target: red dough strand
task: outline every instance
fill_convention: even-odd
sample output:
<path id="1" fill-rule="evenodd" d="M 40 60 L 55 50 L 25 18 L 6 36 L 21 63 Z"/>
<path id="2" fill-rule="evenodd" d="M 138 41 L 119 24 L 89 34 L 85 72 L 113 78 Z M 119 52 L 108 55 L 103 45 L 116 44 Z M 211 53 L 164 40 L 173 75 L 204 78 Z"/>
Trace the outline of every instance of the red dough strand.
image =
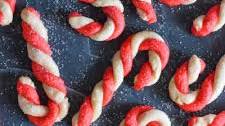
<path id="1" fill-rule="evenodd" d="M 132 0 L 132 2 L 137 9 L 137 11 L 140 11 L 141 9 L 141 12 L 138 12 L 140 17 L 144 20 L 148 22 L 150 24 L 157 22 L 157 18 L 155 12 L 155 11 L 151 3 L 151 0 L 148 1 L 150 1 L 149 3 L 145 1 L 141 0 Z M 144 14 L 143 18 L 142 15 L 140 13 Z"/>
<path id="2" fill-rule="evenodd" d="M 219 20 L 220 8 L 220 6 L 218 5 L 216 5 L 210 9 L 204 18 L 202 26 L 202 28 L 198 30 L 194 27 L 196 27 L 193 23 L 192 29 L 192 33 L 196 36 L 202 37 L 205 36 L 209 35 L 212 31 L 213 33 L 213 31 Z"/>
<path id="3" fill-rule="evenodd" d="M 210 73 L 205 79 L 198 90 L 194 91 L 190 91 L 189 86 L 195 82 L 196 80 L 197 82 L 198 77 L 204 70 L 206 65 L 205 65 L 204 61 L 199 58 L 195 55 L 193 55 L 188 62 L 186 62 L 179 67 L 176 72 L 174 76 L 171 80 L 169 86 L 169 90 L 170 98 L 182 109 L 187 112 L 194 112 L 202 110 L 205 107 L 217 98 L 221 93 L 224 87 L 223 82 L 225 78 L 224 77 L 224 69 L 223 71 L 225 64 L 225 56 L 222 57 L 219 62 L 217 66 L 215 71 Z"/>
<path id="4" fill-rule="evenodd" d="M 126 115 L 124 120 L 120 123 L 120 126 L 171 126 L 171 123 L 167 114 L 162 111 L 156 109 L 150 106 L 141 105 L 139 106 L 133 107 Z"/>
<path id="5" fill-rule="evenodd" d="M 203 120 L 203 119 L 207 119 L 205 120 L 204 124 L 208 124 L 208 126 L 224 126 L 225 124 L 225 111 L 223 111 L 221 112 L 217 115 L 210 114 L 202 117 L 192 117 L 188 122 L 188 126 L 195 126 L 197 123 L 200 124 L 203 122 L 199 122 L 199 119 Z M 206 123 L 206 120 L 208 120 L 209 119 L 213 119 L 212 122 L 208 122 L 208 121 Z"/>
<path id="6" fill-rule="evenodd" d="M 193 21 L 193 25 L 191 31 L 192 29 L 192 34 L 198 37 L 203 37 L 208 35 L 212 33 L 217 31 L 223 27 L 225 23 L 225 14 L 224 16 L 225 10 L 225 0 L 222 0 L 220 4 L 215 5 L 211 8 L 209 10 L 206 15 L 202 15 L 198 17 Z"/>
<path id="7" fill-rule="evenodd" d="M 96 7 L 102 7 L 103 13 L 107 16 L 107 20 L 105 24 L 102 24 L 91 19 L 92 18 L 85 17 L 80 14 L 77 12 L 71 12 L 69 16 L 69 22 L 72 27 L 73 28 L 81 34 L 88 37 L 92 38 L 93 40 L 100 41 L 108 41 L 112 40 L 116 38 L 123 32 L 125 25 L 125 21 L 123 13 L 123 7 L 121 10 L 122 3 L 118 0 L 115 0 L 120 2 L 112 2 L 112 6 L 111 4 L 107 5 L 99 3 L 100 4 Z M 96 1 L 94 0 L 80 0 L 83 2 L 95 5 L 96 4 L 92 4 Z M 97 1 L 99 0 L 95 0 Z"/>

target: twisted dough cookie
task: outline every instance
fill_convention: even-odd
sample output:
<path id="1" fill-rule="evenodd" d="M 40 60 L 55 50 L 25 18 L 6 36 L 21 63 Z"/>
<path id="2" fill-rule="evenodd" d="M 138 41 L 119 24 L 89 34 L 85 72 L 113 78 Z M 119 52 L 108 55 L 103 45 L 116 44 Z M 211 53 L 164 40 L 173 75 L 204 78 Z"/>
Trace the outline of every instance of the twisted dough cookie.
<path id="1" fill-rule="evenodd" d="M 221 3 L 221 4 L 216 5 L 211 8 L 206 15 L 202 15 L 198 17 L 193 21 L 192 32 L 193 35 L 201 37 L 209 35 L 209 34 L 218 30 L 222 28 L 225 23 L 225 0 L 222 0 Z"/>
<path id="2" fill-rule="evenodd" d="M 161 2 L 171 7 L 181 5 L 187 5 L 195 3 L 197 0 L 160 0 Z"/>
<path id="3" fill-rule="evenodd" d="M 150 0 L 132 0 L 133 5 L 135 6 L 138 14 L 142 20 L 146 21 L 150 24 L 155 23 L 157 20 L 157 18 L 154 10 L 152 5 L 152 1 Z"/>
<path id="4" fill-rule="evenodd" d="M 83 16 L 77 12 L 71 12 L 69 16 L 69 23 L 71 26 L 73 28 L 83 35 L 86 36 L 87 36 L 96 41 L 109 41 L 116 38 L 123 32 L 125 25 L 125 21 L 123 13 L 124 12 L 124 8 L 120 0 L 79 0 L 86 3 L 89 3 L 96 7 L 102 7 L 103 11 L 107 16 L 107 20 L 104 24 L 104 25 L 98 22 L 97 22 L 90 18 Z"/>
<path id="5" fill-rule="evenodd" d="M 132 108 L 127 114 L 125 118 L 120 124 L 120 126 L 171 126 L 171 123 L 169 118 L 165 112 L 164 114 L 164 112 L 154 108 L 150 106 L 139 106 Z"/>
<path id="6" fill-rule="evenodd" d="M 29 118 L 32 123 L 39 126 L 46 117 L 47 123 L 53 123 L 56 121 L 59 121 L 63 119 L 67 114 L 69 107 L 68 99 L 66 96 L 67 92 L 66 87 L 64 83 L 64 81 L 60 76 L 59 70 L 58 67 L 55 62 L 52 58 L 51 55 L 52 53 L 50 47 L 48 43 L 48 37 L 47 30 L 44 26 L 43 23 L 40 18 L 40 14 L 33 8 L 32 7 L 28 7 L 24 9 L 23 8 L 21 15 L 22 20 L 22 24 L 23 36 L 27 43 L 28 56 L 32 61 L 32 70 L 35 77 L 41 82 L 42 82 L 44 90 L 48 97 L 52 101 L 60 107 L 59 113 L 57 115 L 57 119 L 51 120 L 48 121 L 48 115 L 46 115 L 47 111 L 46 108 L 41 111 L 35 111 L 37 110 L 32 108 L 32 104 L 36 104 L 39 105 L 37 101 L 35 102 L 23 95 L 21 95 L 23 97 L 22 101 L 20 97 L 20 92 L 18 101 L 19 99 L 20 106 L 24 113 L 31 116 L 35 116 L 33 118 Z M 25 80 L 29 80 L 30 81 L 25 81 L 25 83 L 22 82 L 24 81 L 19 81 L 23 84 L 28 85 L 34 88 L 33 84 L 29 79 L 25 77 Z M 52 111 L 50 105 L 49 108 L 49 112 L 51 112 Z M 37 115 L 33 114 L 34 113 L 38 113 Z M 34 91 L 30 92 L 34 94 Z M 30 89 L 33 90 L 35 89 Z"/>
<path id="7" fill-rule="evenodd" d="M 91 96 L 87 97 L 84 102 L 81 106 L 79 112 L 75 114 L 72 120 L 72 126 L 88 126 L 98 118 L 102 112 L 102 108 L 108 104 L 113 96 L 114 93 L 119 87 L 123 81 L 124 77 L 128 75 L 131 70 L 133 60 L 139 51 L 148 50 L 149 54 L 149 62 L 145 63 L 142 67 L 140 73 L 136 77 L 134 86 L 136 90 L 139 90 L 145 86 L 149 86 L 157 82 L 160 76 L 161 72 L 167 64 L 169 56 L 169 49 L 167 45 L 160 35 L 154 32 L 146 31 L 142 31 L 131 36 L 125 41 L 123 43 L 120 50 L 114 56 L 112 60 L 112 65 L 105 70 L 102 81 L 98 82 L 94 88 Z"/>
<path id="8" fill-rule="evenodd" d="M 13 19 L 13 15 L 15 8 L 16 0 L 0 0 L 0 25 L 3 26 L 9 25 L 12 21 Z"/>
<path id="9" fill-rule="evenodd" d="M 205 65 L 204 61 L 194 55 L 191 58 L 188 62 L 186 62 L 178 68 L 174 76 L 171 80 L 169 86 L 169 90 L 170 98 L 182 109 L 188 112 L 192 112 L 201 110 L 202 109 L 207 105 L 214 101 L 222 92 L 225 85 L 225 55 L 221 58 L 218 64 L 217 64 L 215 72 L 210 73 L 203 82 L 200 89 L 195 91 L 189 91 L 189 85 L 190 85 L 195 82 L 198 78 L 200 73 L 204 71 Z"/>
<path id="10" fill-rule="evenodd" d="M 188 122 L 188 126 L 224 126 L 225 124 L 225 111 L 220 112 L 218 115 L 211 114 L 201 117 L 195 117 L 191 118 Z"/>

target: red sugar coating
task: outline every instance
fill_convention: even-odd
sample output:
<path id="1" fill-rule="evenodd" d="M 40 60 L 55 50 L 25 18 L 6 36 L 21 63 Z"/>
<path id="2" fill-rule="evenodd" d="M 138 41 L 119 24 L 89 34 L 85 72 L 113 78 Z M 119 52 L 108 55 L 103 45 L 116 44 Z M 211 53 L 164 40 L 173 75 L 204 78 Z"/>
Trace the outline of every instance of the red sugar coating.
<path id="1" fill-rule="evenodd" d="M 159 122 L 155 121 L 151 122 L 146 126 L 161 126 L 161 124 Z"/>
<path id="2" fill-rule="evenodd" d="M 171 7 L 177 6 L 187 2 L 189 0 L 160 0 L 160 2 L 165 4 Z"/>
<path id="3" fill-rule="evenodd" d="M 147 39 L 140 45 L 139 50 L 139 51 L 143 51 L 150 50 L 155 52 L 160 56 L 162 67 L 163 70 L 168 62 L 169 56 L 169 49 L 167 45 L 163 42 L 153 39 Z M 133 58 L 131 48 L 131 42 L 132 36 L 131 36 L 126 40 L 124 41 L 121 47 L 120 52 L 123 65 L 124 72 L 124 76 L 126 76 L 131 71 L 133 62 Z M 141 72 L 136 79 L 135 88 L 137 90 L 139 90 L 145 86 L 146 86 L 149 84 L 151 77 L 152 73 L 151 67 L 148 67 L 148 65 L 146 65 L 140 69 Z M 147 63 L 149 63 L 148 61 Z M 148 69 L 145 69 L 146 68 Z"/>
<path id="4" fill-rule="evenodd" d="M 25 39 L 27 43 L 28 43 L 34 47 L 38 49 L 48 55 L 51 55 L 52 53 L 52 52 L 49 45 L 48 46 L 48 42 L 45 41 L 44 38 L 43 38 L 35 31 L 34 31 L 30 25 L 23 21 L 22 22 L 22 27 L 23 31 L 22 31 L 24 39 Z"/>
<path id="5" fill-rule="evenodd" d="M 80 2 L 91 3 L 95 2 L 97 0 L 79 0 Z"/>
<path id="6" fill-rule="evenodd" d="M 75 31 L 77 31 L 81 34 L 85 36 L 90 36 L 95 34 L 101 30 L 103 26 L 101 23 L 97 22 L 93 21 L 95 22 L 92 22 L 78 29 L 75 29 Z M 69 18 L 73 17 L 82 16 L 79 12 L 74 11 L 69 14 Z"/>
<path id="7" fill-rule="evenodd" d="M 152 69 L 150 64 L 151 63 L 147 62 L 146 63 L 145 62 L 143 66 L 142 64 L 142 66 L 139 73 L 137 74 L 136 81 L 134 84 L 134 89 L 137 91 L 141 90 L 144 86 L 148 86 L 144 84 L 148 84 L 151 80 L 152 73 Z"/>
<path id="8" fill-rule="evenodd" d="M 176 82 L 176 86 L 179 91 L 183 93 L 184 93 L 184 94 L 189 92 L 188 72 L 188 62 L 185 62 L 180 68 L 179 66 L 179 70 L 178 68 L 175 74 L 174 81 Z M 204 61 L 202 60 L 200 60 L 201 64 L 201 74 L 204 70 L 206 65 Z"/>
<path id="9" fill-rule="evenodd" d="M 115 28 L 113 34 L 106 40 L 109 41 L 116 38 L 123 32 L 125 25 L 125 21 L 124 17 L 123 12 L 121 12 L 117 7 L 111 6 L 107 6 L 109 7 L 103 7 L 103 11 L 107 16 L 107 17 L 111 18 L 114 22 Z"/>
<path id="10" fill-rule="evenodd" d="M 220 11 L 220 5 L 216 5 L 210 9 L 206 15 L 203 22 L 202 27 L 199 31 L 196 30 L 193 24 L 191 31 L 192 29 L 192 34 L 199 37 L 207 36 L 208 35 L 212 32 L 213 32 L 214 29 L 217 23 L 218 23 Z"/>
<path id="11" fill-rule="evenodd" d="M 16 0 L 6 0 L 10 6 L 10 7 L 12 10 L 13 13 L 15 10 L 15 8 Z"/>
<path id="12" fill-rule="evenodd" d="M 188 121 L 188 126 L 193 126 L 197 123 L 198 119 L 197 117 L 193 117 L 189 120 Z"/>
<path id="13" fill-rule="evenodd" d="M 136 8 L 140 9 L 141 10 L 146 13 L 147 19 L 149 20 L 147 20 L 149 24 L 151 24 L 157 22 L 157 18 L 155 13 L 155 9 L 154 11 L 152 4 L 139 0 L 132 0 L 132 2 Z"/>
<path id="14" fill-rule="evenodd" d="M 224 126 L 225 124 L 225 111 L 223 111 L 221 112 L 217 115 L 216 116 L 212 122 L 212 123 L 207 126 Z M 198 117 L 192 117 L 188 122 L 188 126 L 193 126 L 197 123 L 198 119 Z"/>
<path id="15" fill-rule="evenodd" d="M 225 111 L 220 112 L 218 115 L 217 115 L 213 121 L 209 126 L 225 126 Z"/>
<path id="16" fill-rule="evenodd" d="M 103 93 L 104 91 L 103 98 L 103 106 L 107 105 L 111 100 L 113 96 L 113 94 L 115 90 L 114 87 L 115 89 L 115 85 L 113 84 L 115 84 L 113 76 L 113 71 L 112 67 L 108 67 L 105 71 L 103 77 Z"/>
<path id="17" fill-rule="evenodd" d="M 51 87 L 53 87 L 57 89 L 63 93 L 66 94 L 67 92 L 64 82 L 64 80 L 63 79 L 52 74 L 48 72 L 45 68 L 38 64 L 34 62 L 32 62 L 32 69 L 33 73 L 37 79 L 38 80 L 47 85 Z"/>
<path id="18" fill-rule="evenodd" d="M 4 17 L 2 12 L 0 10 L 0 25 L 1 25 Z"/>
<path id="19" fill-rule="evenodd" d="M 53 126 L 53 125 L 55 122 L 57 117 L 60 110 L 59 111 L 59 106 L 55 103 L 53 101 L 49 101 L 48 104 L 48 109 L 49 111 L 47 115 L 43 117 L 37 117 L 29 115 L 28 114 L 28 119 L 36 126 Z"/>
<path id="20" fill-rule="evenodd" d="M 179 105 L 180 108 L 188 112 L 193 112 L 201 110 L 207 105 L 209 101 L 212 96 L 213 90 L 214 74 L 214 73 L 209 75 L 208 76 L 203 82 L 201 86 L 197 97 L 195 101 L 190 104 Z"/>
<path id="21" fill-rule="evenodd" d="M 195 101 L 189 104 L 178 105 L 180 108 L 188 112 L 191 112 L 198 111 L 205 107 L 208 103 L 212 95 L 213 91 L 214 73 L 212 73 L 208 75 L 208 76 L 203 82 L 198 93 L 198 95 Z M 190 91 L 188 81 L 188 63 L 186 62 L 180 67 L 179 68 L 176 72 L 174 78 L 175 84 L 177 89 L 181 92 L 185 94 L 188 94 Z M 202 67 L 202 71 L 204 70 L 205 66 L 203 61 L 201 61 Z"/>
<path id="22" fill-rule="evenodd" d="M 150 106 L 146 106 L 142 105 L 144 106 L 138 106 L 131 109 L 127 114 L 125 118 L 125 126 L 138 126 L 138 121 L 137 123 L 138 116 L 144 112 L 148 111 L 154 108 Z"/>
<path id="23" fill-rule="evenodd" d="M 40 103 L 39 97 L 38 94 L 34 88 L 26 84 L 24 84 L 20 81 L 17 81 L 17 90 L 18 94 L 25 98 L 30 102 L 34 104 L 35 104 L 39 105 Z"/>
<path id="24" fill-rule="evenodd" d="M 155 39 L 147 39 L 140 45 L 139 50 L 140 51 L 146 51 L 148 50 L 156 52 L 159 56 L 161 61 L 162 67 L 163 70 L 167 64 L 169 59 L 170 51 L 166 43 Z"/>
<path id="25" fill-rule="evenodd" d="M 80 33 L 85 36 L 91 36 L 97 33 L 102 29 L 103 25 L 98 22 L 92 22 L 80 28 L 75 30 L 76 32 L 76 30 Z"/>
<path id="26" fill-rule="evenodd" d="M 78 126 L 89 126 L 91 123 L 93 116 L 93 109 L 91 103 L 91 99 L 90 97 L 86 97 L 86 98 L 82 105 L 81 105 L 78 117 Z"/>

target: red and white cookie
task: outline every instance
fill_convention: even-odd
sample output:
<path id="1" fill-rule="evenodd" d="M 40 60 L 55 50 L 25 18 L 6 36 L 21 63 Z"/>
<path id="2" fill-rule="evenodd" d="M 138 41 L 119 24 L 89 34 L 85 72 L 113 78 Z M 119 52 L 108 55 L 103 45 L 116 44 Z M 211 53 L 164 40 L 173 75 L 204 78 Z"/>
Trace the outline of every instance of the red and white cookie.
<path id="1" fill-rule="evenodd" d="M 112 66 L 108 67 L 105 71 L 102 80 L 96 84 L 91 95 L 92 96 L 87 97 L 84 102 L 81 106 L 79 112 L 75 114 L 72 120 L 72 126 L 88 126 L 97 119 L 101 115 L 103 107 L 109 103 L 112 98 L 114 93 L 119 87 L 123 81 L 124 77 L 128 75 L 132 68 L 133 60 L 139 51 L 148 51 L 149 55 L 149 61 L 142 66 L 140 73 L 136 76 L 134 88 L 138 90 L 142 89 L 145 86 L 149 86 L 155 84 L 158 80 L 160 76 L 161 72 L 165 67 L 168 61 L 169 57 L 169 49 L 167 45 L 160 35 L 154 32 L 148 31 L 142 31 L 130 36 L 127 40 L 124 41 L 119 51 L 117 51 L 112 60 Z"/>
<path id="2" fill-rule="evenodd" d="M 223 27 L 225 23 L 225 0 L 222 0 L 221 3 L 216 5 L 211 8 L 210 9 L 206 15 L 202 15 L 198 17 L 193 21 L 192 32 L 193 35 L 200 37 L 206 36 L 213 32 L 217 31 Z"/>
<path id="3" fill-rule="evenodd" d="M 150 0 L 132 0 L 133 5 L 135 6 L 138 14 L 141 19 L 148 22 L 150 24 L 155 23 L 157 21 L 157 17 L 156 16 L 155 11 L 152 5 L 152 1 Z"/>
<path id="4" fill-rule="evenodd" d="M 79 0 L 86 3 L 89 3 L 96 7 L 102 7 L 102 9 L 105 15 L 107 16 L 107 20 L 104 24 L 104 25 L 100 23 L 95 21 L 92 19 L 85 16 L 82 16 L 80 13 L 76 12 L 71 12 L 69 16 L 69 23 L 71 26 L 73 28 L 80 33 L 85 36 L 89 37 L 94 40 L 97 41 L 109 41 L 116 38 L 123 32 L 125 25 L 125 21 L 123 11 L 124 13 L 124 8 L 120 0 Z"/>
<path id="5" fill-rule="evenodd" d="M 219 115 L 211 114 L 201 117 L 195 117 L 191 118 L 188 122 L 188 126 L 225 126 L 225 111 L 223 111 L 218 114 Z"/>
<path id="6" fill-rule="evenodd" d="M 0 26 L 4 26 L 8 25 L 12 22 L 13 18 L 13 14 L 15 9 L 16 0 L 0 0 Z"/>
<path id="7" fill-rule="evenodd" d="M 161 2 L 171 7 L 177 6 L 180 5 L 187 5 L 195 3 L 197 0 L 160 0 Z"/>
<path id="8" fill-rule="evenodd" d="M 150 106 L 139 106 L 132 108 L 127 114 L 125 118 L 120 124 L 120 126 L 171 126 L 171 122 L 167 114 L 160 110 L 154 108 Z"/>
<path id="9" fill-rule="evenodd" d="M 178 68 L 174 76 L 171 80 L 169 86 L 169 93 L 170 97 L 179 107 L 185 111 L 189 112 L 193 112 L 201 110 L 207 105 L 214 101 L 222 92 L 225 85 L 225 55 L 222 57 L 216 67 L 216 70 L 208 75 L 203 82 L 199 90 L 194 91 L 190 91 L 189 86 L 193 83 L 198 79 L 200 73 L 204 71 L 205 65 L 204 61 L 196 56 L 197 55 L 193 55 L 188 62 L 186 62 Z"/>
<path id="10" fill-rule="evenodd" d="M 40 18 L 40 14 L 33 8 L 32 7 L 28 7 L 24 9 L 23 9 L 21 14 L 22 22 L 22 30 L 23 36 L 27 43 L 27 45 L 28 55 L 32 62 L 32 71 L 34 75 L 43 85 L 43 87 L 49 99 L 59 106 L 61 107 L 57 116 L 57 120 L 53 120 L 55 121 L 59 121 L 61 120 L 67 115 L 69 107 L 69 104 L 67 96 L 67 90 L 63 80 L 60 76 L 59 70 L 58 67 L 55 62 L 51 56 L 52 53 L 50 47 L 48 43 L 48 37 L 47 30 L 44 25 Z M 37 123 L 41 123 L 41 118 L 37 115 L 35 120 L 30 120 L 31 122 L 35 124 Z M 23 108 L 21 108 L 24 112 L 25 114 L 32 115 L 32 113 L 25 112 Z M 45 116 L 42 112 L 41 116 Z M 32 99 L 28 99 L 29 102 Z"/>

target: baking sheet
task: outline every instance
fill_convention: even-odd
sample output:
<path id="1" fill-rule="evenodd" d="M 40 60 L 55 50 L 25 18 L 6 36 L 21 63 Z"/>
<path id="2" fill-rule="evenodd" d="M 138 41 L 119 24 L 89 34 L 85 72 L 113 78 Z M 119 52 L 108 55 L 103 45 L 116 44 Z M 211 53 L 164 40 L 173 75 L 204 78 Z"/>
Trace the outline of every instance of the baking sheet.
<path id="1" fill-rule="evenodd" d="M 100 8 L 96 8 L 89 5 L 78 2 L 74 0 L 17 0 L 17 5 L 13 23 L 8 26 L 0 28 L 0 125 L 5 126 L 27 126 L 31 125 L 28 121 L 26 117 L 19 108 L 17 103 L 16 80 L 20 75 L 29 75 L 35 79 L 32 75 L 30 61 L 27 56 L 26 45 L 22 37 L 20 25 L 21 22 L 20 15 L 21 10 L 26 6 L 32 6 L 39 10 L 42 16 L 43 21 L 48 30 L 49 36 L 49 42 L 53 51 L 53 56 L 60 69 L 61 76 L 64 78 L 69 91 L 68 95 L 70 98 L 71 108 L 69 116 L 60 123 L 57 123 L 56 126 L 67 125 L 71 125 L 71 116 L 77 111 L 84 97 L 90 94 L 94 86 L 101 78 L 106 67 L 111 64 L 111 59 L 114 54 L 119 48 L 121 44 L 130 34 L 145 30 L 152 30 L 160 34 L 169 44 L 171 53 L 169 62 L 158 83 L 139 92 L 134 91 L 132 87 L 134 77 L 140 67 L 147 59 L 146 53 L 141 53 L 135 58 L 133 69 L 129 76 L 125 79 L 122 85 L 117 91 L 115 96 L 108 106 L 104 110 L 102 116 L 92 125 L 105 126 L 117 126 L 126 114 L 129 109 L 137 105 L 151 105 L 166 112 L 170 117 L 173 126 L 187 126 L 187 119 L 194 115 L 203 115 L 211 113 L 217 113 L 225 109 L 225 90 L 216 101 L 209 105 L 200 112 L 194 113 L 186 113 L 182 111 L 172 102 L 168 96 L 168 84 L 176 69 L 180 64 L 189 58 L 192 54 L 196 54 L 204 59 L 207 63 L 206 71 L 201 76 L 198 82 L 191 88 L 196 89 L 207 74 L 214 69 L 219 59 L 225 52 L 225 28 L 204 38 L 195 38 L 190 33 L 190 29 L 193 19 L 201 14 L 206 13 L 209 8 L 220 1 L 197 0 L 198 2 L 189 6 L 183 6 L 175 8 L 169 8 L 159 3 L 158 0 L 152 0 L 157 13 L 158 22 L 153 25 L 148 25 L 143 21 L 139 19 L 134 8 L 128 0 L 122 0 L 125 8 L 126 27 L 122 35 L 110 43 L 104 42 L 96 42 L 80 35 L 72 30 L 67 21 L 67 17 L 70 11 L 77 10 L 85 15 L 96 19 L 102 22 L 106 19 Z M 45 95 L 39 83 L 36 81 L 43 103 L 45 103 Z"/>

